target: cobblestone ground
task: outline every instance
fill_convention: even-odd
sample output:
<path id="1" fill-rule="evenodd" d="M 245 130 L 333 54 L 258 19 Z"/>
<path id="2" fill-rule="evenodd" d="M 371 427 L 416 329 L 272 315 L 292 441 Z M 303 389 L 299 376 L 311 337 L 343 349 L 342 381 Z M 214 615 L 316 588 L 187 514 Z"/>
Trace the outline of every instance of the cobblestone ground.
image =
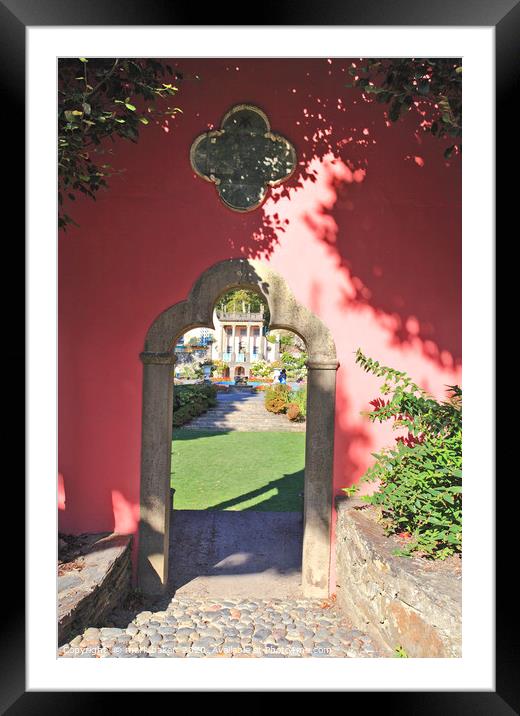
<path id="1" fill-rule="evenodd" d="M 179 658 L 228 657 L 240 658 L 277 657 L 382 657 L 367 635 L 348 624 L 333 602 L 307 599 L 298 600 L 204 599 L 174 597 L 162 611 L 142 611 L 129 621 L 127 612 L 113 613 L 107 622 L 119 625 L 102 628 L 89 628 L 58 649 L 58 656 L 99 658 L 110 657 L 175 657 Z"/>

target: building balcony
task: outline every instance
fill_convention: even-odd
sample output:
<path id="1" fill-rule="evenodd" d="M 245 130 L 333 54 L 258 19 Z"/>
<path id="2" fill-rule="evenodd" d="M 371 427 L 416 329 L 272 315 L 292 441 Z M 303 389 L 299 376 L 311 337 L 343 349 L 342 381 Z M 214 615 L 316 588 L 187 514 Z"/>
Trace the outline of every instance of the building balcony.
<path id="1" fill-rule="evenodd" d="M 256 353 L 240 352 L 224 352 L 218 354 L 218 359 L 228 363 L 245 363 L 254 362 L 260 360 L 265 360 L 265 356 L 260 352 Z"/>
<path id="2" fill-rule="evenodd" d="M 234 312 L 218 310 L 216 312 L 217 318 L 221 321 L 227 320 L 232 321 L 242 321 L 247 322 L 256 321 L 256 322 L 264 320 L 264 314 L 260 312 L 256 313 L 238 312 Z"/>

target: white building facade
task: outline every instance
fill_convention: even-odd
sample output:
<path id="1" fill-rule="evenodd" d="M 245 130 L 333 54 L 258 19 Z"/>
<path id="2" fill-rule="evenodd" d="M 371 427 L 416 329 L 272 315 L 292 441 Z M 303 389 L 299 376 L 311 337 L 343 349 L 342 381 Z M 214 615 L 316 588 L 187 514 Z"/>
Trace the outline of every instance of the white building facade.
<path id="1" fill-rule="evenodd" d="M 216 309 L 213 316 L 215 330 L 207 329 L 194 329 L 186 333 L 183 337 L 183 344 L 187 345 L 191 338 L 200 338 L 202 342 L 206 342 L 209 334 L 214 341 L 208 347 L 208 358 L 225 362 L 224 376 L 233 379 L 237 377 L 249 377 L 252 364 L 260 360 L 271 362 L 277 361 L 280 357 L 279 341 L 271 343 L 265 335 L 265 321 L 263 311 L 259 313 L 231 311 Z"/>

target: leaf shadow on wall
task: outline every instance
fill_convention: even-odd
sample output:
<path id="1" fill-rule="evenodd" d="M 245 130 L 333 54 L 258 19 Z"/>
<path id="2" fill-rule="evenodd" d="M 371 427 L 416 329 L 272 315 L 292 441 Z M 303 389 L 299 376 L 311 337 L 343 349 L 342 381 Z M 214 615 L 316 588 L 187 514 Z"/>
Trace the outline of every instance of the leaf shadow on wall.
<path id="1" fill-rule="evenodd" d="M 393 345 L 419 348 L 424 357 L 445 369 L 457 369 L 461 361 L 461 334 L 451 316 L 461 311 L 461 242 L 460 159 L 446 161 L 443 156 L 444 142 L 422 132 L 419 125 L 422 115 L 416 107 L 394 126 L 387 120 L 385 107 L 356 90 L 348 90 L 345 97 L 334 100 L 307 95 L 300 102 L 301 121 L 297 122 L 290 137 L 297 149 L 300 162 L 296 173 L 283 186 L 270 190 L 270 196 L 261 209 L 246 218 L 247 228 L 240 243 L 230 242 L 233 250 L 248 258 L 270 257 L 298 231 L 305 242 L 302 226 L 329 249 L 339 271 L 343 271 L 348 288 L 339 299 L 346 310 L 369 308 L 391 329 Z M 335 61 L 324 66 L 324 77 L 346 68 Z"/>
<path id="2" fill-rule="evenodd" d="M 233 254 L 256 259 L 295 256 L 298 267 L 291 280 L 306 285 L 306 306 L 328 323 L 331 305 L 348 315 L 359 315 L 359 345 L 373 342 L 373 330 L 382 336 L 378 342 L 422 359 L 419 365 L 431 366 L 424 374 L 445 375 L 461 367 L 461 250 L 460 159 L 444 160 L 444 143 L 420 131 L 420 113 L 412 112 L 394 126 L 385 118 L 385 107 L 350 91 L 347 98 L 334 102 L 309 95 L 299 102 L 302 118 L 290 136 L 301 160 L 297 173 L 279 188 L 273 190 L 261 209 L 247 217 L 248 226 L 239 243 L 230 241 Z M 375 445 L 372 428 L 365 426 L 349 396 L 348 381 L 355 378 L 354 358 L 346 367 L 348 377 L 337 380 L 335 472 L 343 481 L 337 488 L 356 481 L 366 467 L 366 457 Z M 428 380 L 423 373 L 413 376 L 429 390 Z M 336 321 L 334 336 L 341 341 L 341 322 Z M 345 363 L 345 348 L 338 345 L 339 358 Z"/>

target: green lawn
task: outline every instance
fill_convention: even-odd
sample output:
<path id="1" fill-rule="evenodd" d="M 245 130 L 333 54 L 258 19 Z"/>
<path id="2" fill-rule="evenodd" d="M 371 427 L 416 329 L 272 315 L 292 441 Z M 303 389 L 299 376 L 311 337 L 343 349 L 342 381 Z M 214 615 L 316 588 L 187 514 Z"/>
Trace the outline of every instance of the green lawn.
<path id="1" fill-rule="evenodd" d="M 300 511 L 303 507 L 304 467 L 305 433 L 273 432 L 206 432 L 195 430 L 183 429 L 174 431 L 172 447 L 172 485 L 175 489 L 174 509 L 199 509 L 277 511 Z"/>

